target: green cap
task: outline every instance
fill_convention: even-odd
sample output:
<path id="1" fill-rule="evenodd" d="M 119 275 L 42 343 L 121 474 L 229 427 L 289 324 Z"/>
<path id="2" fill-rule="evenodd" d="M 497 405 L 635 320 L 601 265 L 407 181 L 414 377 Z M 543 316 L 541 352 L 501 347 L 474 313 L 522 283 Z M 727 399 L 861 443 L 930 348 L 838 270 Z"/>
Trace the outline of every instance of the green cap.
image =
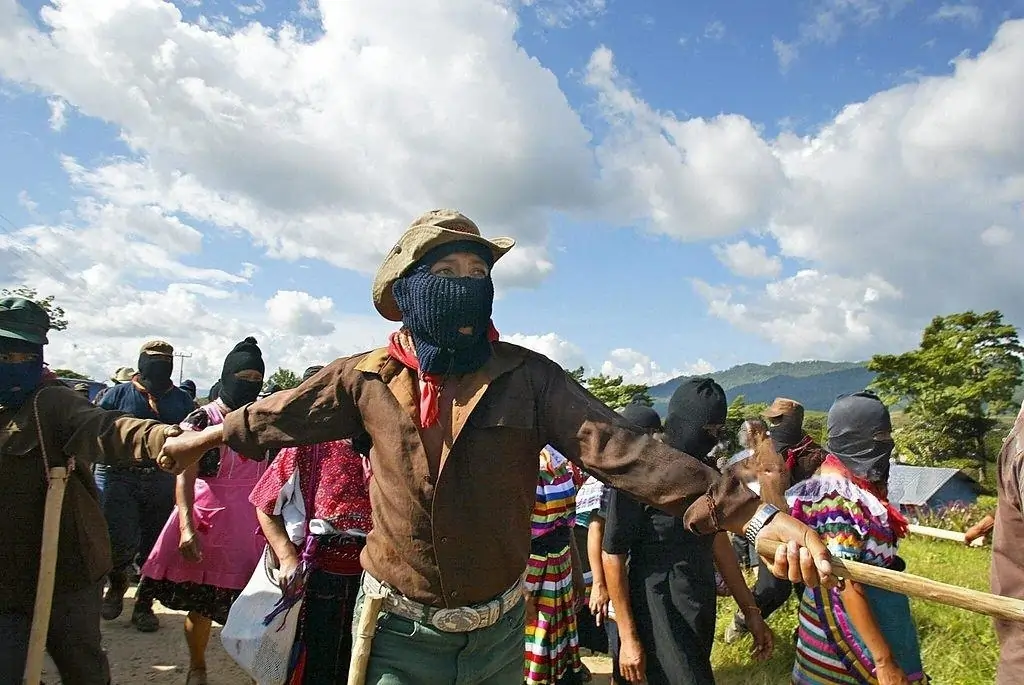
<path id="1" fill-rule="evenodd" d="M 46 311 L 37 303 L 24 298 L 5 298 L 0 300 L 0 336 L 45 346 L 48 342 L 46 335 L 50 327 L 50 318 Z"/>

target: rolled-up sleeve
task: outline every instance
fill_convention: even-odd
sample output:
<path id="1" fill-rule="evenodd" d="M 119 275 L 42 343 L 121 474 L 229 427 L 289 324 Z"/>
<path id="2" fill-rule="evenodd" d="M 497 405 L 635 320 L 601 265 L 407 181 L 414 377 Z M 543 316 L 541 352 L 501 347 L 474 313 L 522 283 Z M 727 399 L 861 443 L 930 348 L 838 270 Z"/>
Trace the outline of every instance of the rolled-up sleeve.
<path id="1" fill-rule="evenodd" d="M 118 465 L 128 465 L 134 461 L 156 458 L 162 449 L 166 436 L 166 425 L 156 421 L 136 418 L 95 406 L 75 392 L 61 388 L 47 388 L 39 393 L 40 420 L 45 431 L 48 421 L 53 421 L 63 445 L 63 453 L 86 463 L 98 463 Z"/>
<path id="2" fill-rule="evenodd" d="M 360 414 L 352 398 L 352 384 L 360 372 L 354 369 L 359 358 L 348 358 L 335 361 L 296 388 L 276 393 L 230 413 L 225 418 L 223 424 L 224 442 L 234 450 L 251 459 L 263 460 L 268 449 L 313 444 L 355 437 L 363 431 Z"/>
<path id="3" fill-rule="evenodd" d="M 687 528 L 697 534 L 709 534 L 726 528 L 738 532 L 753 515 L 759 505 L 759 499 L 733 475 L 722 476 L 713 468 L 691 456 L 676 450 L 635 428 L 593 396 L 552 361 L 544 383 L 540 421 L 545 440 L 568 458 L 604 482 L 670 514 L 682 517 Z"/>

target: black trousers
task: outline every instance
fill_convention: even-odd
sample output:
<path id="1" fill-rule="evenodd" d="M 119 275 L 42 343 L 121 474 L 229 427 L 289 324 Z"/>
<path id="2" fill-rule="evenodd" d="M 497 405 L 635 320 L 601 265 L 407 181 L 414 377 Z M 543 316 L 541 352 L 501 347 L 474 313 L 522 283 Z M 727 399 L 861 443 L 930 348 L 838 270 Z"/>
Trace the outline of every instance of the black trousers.
<path id="1" fill-rule="evenodd" d="M 101 645 L 100 623 L 102 584 L 95 584 L 78 591 L 54 594 L 46 648 L 56 666 L 64 685 L 109 685 L 111 681 L 108 661 Z M 31 613 L 0 614 L 0 683 L 22 683 L 31 628 Z"/>

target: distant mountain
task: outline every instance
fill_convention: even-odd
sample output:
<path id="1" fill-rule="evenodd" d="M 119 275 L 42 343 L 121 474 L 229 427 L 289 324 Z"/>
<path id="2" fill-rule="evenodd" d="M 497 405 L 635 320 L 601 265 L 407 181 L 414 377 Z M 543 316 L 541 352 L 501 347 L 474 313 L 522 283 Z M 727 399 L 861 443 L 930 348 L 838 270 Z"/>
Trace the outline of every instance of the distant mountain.
<path id="1" fill-rule="evenodd" d="M 764 402 L 769 403 L 777 396 L 787 397 L 801 402 L 807 410 L 827 411 L 838 395 L 863 389 L 874 380 L 875 374 L 867 369 L 864 362 L 803 361 L 799 362 L 777 362 L 769 365 L 745 364 L 707 375 L 716 380 L 726 391 L 729 402 L 742 394 L 748 403 Z M 673 379 L 650 389 L 655 408 L 664 415 L 671 395 L 688 376 Z"/>

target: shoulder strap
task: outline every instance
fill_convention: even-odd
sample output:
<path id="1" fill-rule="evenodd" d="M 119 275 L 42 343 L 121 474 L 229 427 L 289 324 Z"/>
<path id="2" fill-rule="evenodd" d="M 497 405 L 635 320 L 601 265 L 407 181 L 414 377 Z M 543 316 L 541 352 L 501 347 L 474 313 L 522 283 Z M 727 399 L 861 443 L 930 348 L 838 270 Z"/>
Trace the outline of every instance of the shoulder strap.
<path id="1" fill-rule="evenodd" d="M 42 459 L 44 478 L 48 485 L 50 481 L 50 466 L 47 447 L 39 410 L 39 398 L 46 386 L 42 386 L 35 391 L 32 398 L 33 404 L 33 416 L 35 421 Z M 69 457 L 65 466 L 69 475 L 74 469 L 75 461 L 73 457 Z"/>

